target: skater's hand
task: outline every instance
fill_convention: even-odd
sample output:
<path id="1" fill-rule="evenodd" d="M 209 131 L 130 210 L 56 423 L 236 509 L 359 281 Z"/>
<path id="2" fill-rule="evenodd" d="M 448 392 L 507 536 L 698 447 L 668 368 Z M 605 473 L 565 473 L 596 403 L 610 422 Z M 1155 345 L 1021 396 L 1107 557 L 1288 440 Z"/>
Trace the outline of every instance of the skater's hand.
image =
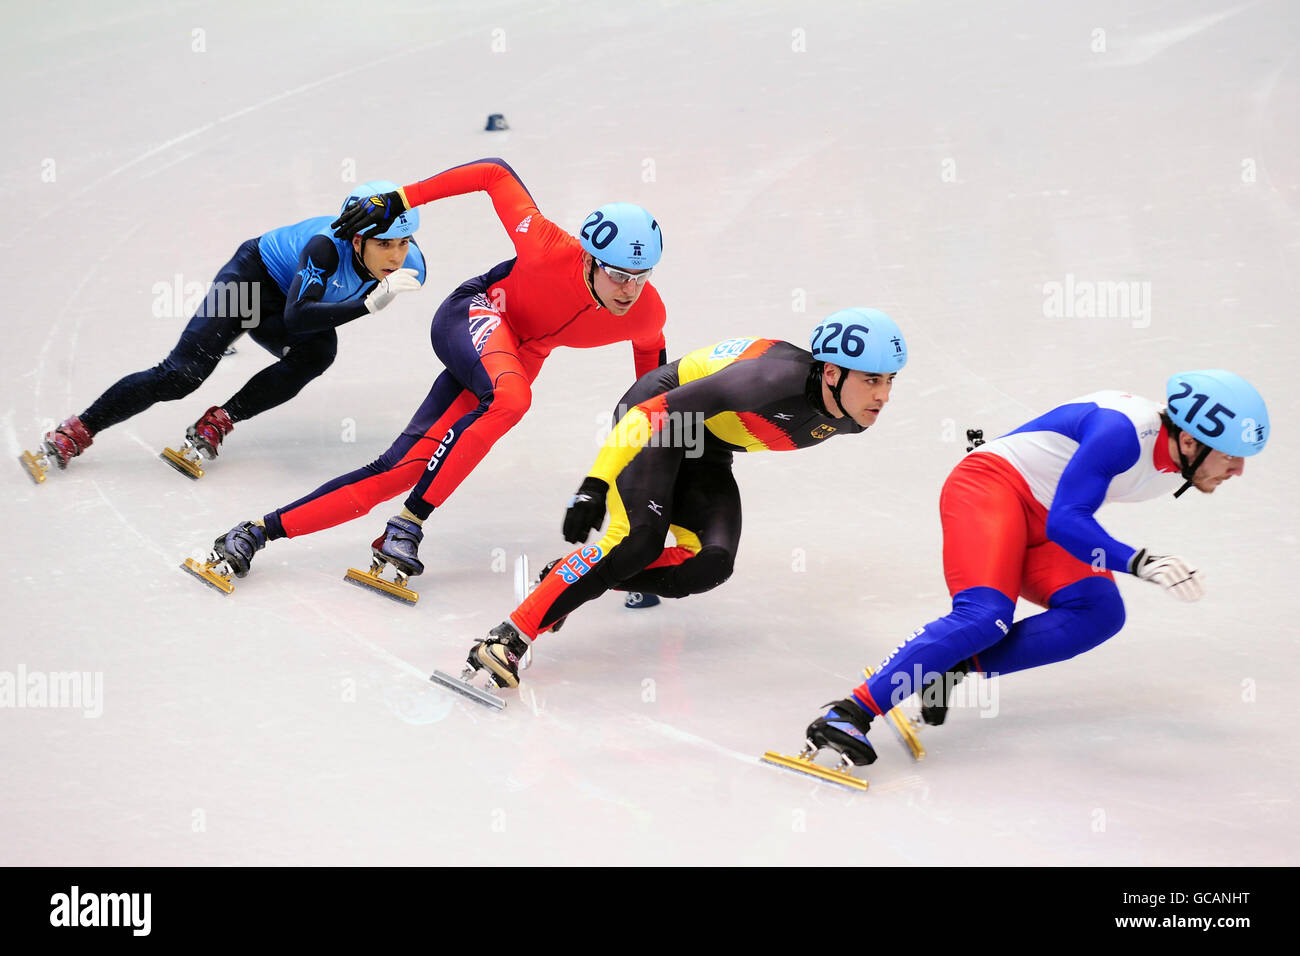
<path id="1" fill-rule="evenodd" d="M 382 233 L 396 218 L 409 209 L 400 190 L 368 197 L 348 206 L 331 225 L 336 237 L 342 239 L 349 239 L 355 234 L 377 224 L 382 226 L 374 232 Z"/>
<path id="2" fill-rule="evenodd" d="M 585 543 L 591 530 L 599 528 L 605 517 L 608 486 L 606 481 L 588 475 L 584 480 L 577 493 L 573 496 L 567 509 L 563 525 L 564 538 L 568 542 L 578 544 Z"/>
<path id="3" fill-rule="evenodd" d="M 1177 556 L 1153 555 L 1142 549 L 1135 554 L 1130 563 L 1130 571 L 1140 579 L 1160 585 L 1180 599 L 1186 601 L 1197 601 L 1204 595 L 1204 575 L 1182 558 Z"/>
<path id="4" fill-rule="evenodd" d="M 369 313 L 376 313 L 390 304 L 397 295 L 403 292 L 420 290 L 421 285 L 418 279 L 416 270 L 409 268 L 399 268 L 379 282 L 375 288 L 366 296 L 364 303 Z"/>

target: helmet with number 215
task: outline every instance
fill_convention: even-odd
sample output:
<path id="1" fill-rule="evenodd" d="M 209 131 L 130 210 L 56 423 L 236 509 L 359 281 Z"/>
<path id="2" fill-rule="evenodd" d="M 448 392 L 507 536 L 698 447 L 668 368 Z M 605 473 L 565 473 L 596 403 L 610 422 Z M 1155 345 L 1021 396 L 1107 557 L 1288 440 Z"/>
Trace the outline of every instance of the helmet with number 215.
<path id="1" fill-rule="evenodd" d="M 1255 455 L 1262 451 L 1269 437 L 1269 417 L 1264 401 L 1257 390 L 1242 377 L 1222 369 L 1206 369 L 1175 374 L 1166 382 L 1167 413 L 1171 422 L 1203 444 L 1226 455 L 1242 457 Z"/>

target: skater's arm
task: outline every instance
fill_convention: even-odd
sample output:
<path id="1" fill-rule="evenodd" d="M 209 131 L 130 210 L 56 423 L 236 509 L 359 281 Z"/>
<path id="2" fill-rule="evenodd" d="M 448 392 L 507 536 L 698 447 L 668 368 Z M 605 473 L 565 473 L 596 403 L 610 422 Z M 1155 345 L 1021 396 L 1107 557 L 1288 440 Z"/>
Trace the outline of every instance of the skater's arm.
<path id="1" fill-rule="evenodd" d="M 1141 448 L 1133 423 L 1128 417 L 1112 409 L 1099 409 L 1087 416 L 1080 425 L 1079 445 L 1063 472 L 1047 517 L 1046 530 L 1048 538 L 1082 561 L 1095 565 L 1099 550 L 1104 553 L 1105 569 L 1125 571 L 1136 549 L 1111 537 L 1094 518 L 1095 513 L 1104 501 L 1110 482 L 1137 462 Z"/>
<path id="2" fill-rule="evenodd" d="M 651 330 L 638 337 L 634 336 L 632 341 L 636 379 L 667 363 L 666 342 L 663 331 L 666 320 L 666 312 L 661 299 L 653 286 L 648 286 L 642 293 L 641 299 L 648 307 L 647 323 Z"/>
<path id="3" fill-rule="evenodd" d="M 557 242 L 571 240 L 566 233 L 542 215 L 526 187 L 512 168 L 502 159 L 493 157 L 479 160 L 449 169 L 400 189 L 408 208 L 449 197 L 479 191 L 488 193 L 498 216 L 519 255 L 533 254 Z"/>
<path id="4" fill-rule="evenodd" d="M 339 302 L 325 302 L 321 301 L 339 265 L 338 251 L 334 243 L 326 236 L 313 236 L 304 247 L 299 259 L 299 268 L 287 293 L 284 320 L 287 330 L 294 334 L 310 333 L 333 328 L 366 314 L 367 310 L 361 297 L 355 297 Z"/>
<path id="5" fill-rule="evenodd" d="M 633 346 L 635 372 L 638 379 L 642 376 L 666 363 L 666 343 L 661 335 L 660 340 L 662 344 L 657 348 L 652 346 L 648 348 L 639 346 L 635 342 Z"/>

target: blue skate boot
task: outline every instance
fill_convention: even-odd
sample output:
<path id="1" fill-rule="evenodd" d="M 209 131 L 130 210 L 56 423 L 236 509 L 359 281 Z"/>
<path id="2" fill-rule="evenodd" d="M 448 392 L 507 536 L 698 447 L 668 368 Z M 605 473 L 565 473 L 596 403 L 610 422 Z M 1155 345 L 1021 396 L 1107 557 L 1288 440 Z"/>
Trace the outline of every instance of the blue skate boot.
<path id="1" fill-rule="evenodd" d="M 661 604 L 661 599 L 657 595 L 646 592 L 635 592 L 629 592 L 625 602 L 624 607 L 628 609 L 640 609 L 653 607 Z"/>
<path id="2" fill-rule="evenodd" d="M 265 547 L 267 540 L 265 528 L 251 522 L 244 522 L 215 540 L 212 553 L 227 563 L 236 577 L 242 578 L 248 574 L 255 553 Z"/>
<path id="3" fill-rule="evenodd" d="M 828 746 L 840 754 L 842 767 L 850 763 L 855 766 L 869 765 L 877 759 L 877 754 L 867 738 L 872 718 L 856 701 L 848 698 L 829 704 L 827 713 L 813 721 L 806 730 L 805 752 L 818 750 Z"/>
<path id="4" fill-rule="evenodd" d="M 400 574 L 406 577 L 423 574 L 424 567 L 417 554 L 423 535 L 422 527 L 415 522 L 395 515 L 388 520 L 384 533 L 372 543 L 372 551 L 375 557 L 393 565 Z"/>
<path id="5" fill-rule="evenodd" d="M 414 521 L 395 515 L 388 521 L 383 534 L 372 542 L 372 559 L 370 568 L 366 571 L 350 568 L 345 575 L 345 581 L 376 591 L 385 596 L 410 605 L 418 603 L 419 594 L 406 586 L 407 577 L 423 574 L 424 567 L 416 553 L 424 535 L 421 526 Z M 383 577 L 383 571 L 389 563 L 393 566 L 394 577 L 390 580 Z"/>
<path id="6" fill-rule="evenodd" d="M 266 545 L 267 539 L 265 528 L 252 522 L 244 522 L 216 539 L 206 559 L 201 562 L 187 557 L 181 568 L 216 589 L 228 595 L 233 592 L 232 576 L 242 578 L 248 574 L 254 555 Z"/>

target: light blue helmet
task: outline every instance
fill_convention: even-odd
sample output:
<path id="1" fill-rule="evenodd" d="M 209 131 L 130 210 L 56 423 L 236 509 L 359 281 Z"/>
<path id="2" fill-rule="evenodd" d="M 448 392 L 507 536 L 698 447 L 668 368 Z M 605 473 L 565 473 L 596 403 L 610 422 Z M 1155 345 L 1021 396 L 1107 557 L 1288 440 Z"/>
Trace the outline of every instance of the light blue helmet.
<path id="1" fill-rule="evenodd" d="M 622 269 L 651 269 L 660 261 L 663 247 L 662 234 L 657 222 L 646 209 L 634 204 L 619 202 L 601 206 L 587 217 L 580 231 L 579 239 L 581 247 L 594 258 L 607 265 Z"/>
<path id="2" fill-rule="evenodd" d="M 1230 456 L 1252 456 L 1263 450 L 1269 437 L 1269 417 L 1263 398 L 1251 384 L 1239 376 L 1221 369 L 1208 369 L 1179 373 L 1170 377 L 1167 384 L 1167 413 L 1171 422 L 1206 446 Z"/>
<path id="3" fill-rule="evenodd" d="M 370 231 L 361 233 L 365 239 L 381 238 L 385 239 L 404 238 L 412 235 L 419 229 L 420 219 L 418 209 L 409 209 L 395 218 L 384 232 L 376 234 L 374 230 L 377 226 L 370 227 Z M 396 183 L 381 180 L 364 183 L 354 188 L 345 200 L 341 208 L 341 213 L 353 204 L 369 197 L 396 191 L 400 188 Z"/>
<path id="4" fill-rule="evenodd" d="M 898 325 L 885 313 L 876 309 L 858 307 L 840 310 L 821 321 L 813 330 L 810 339 L 810 349 L 814 358 L 844 368 L 873 373 L 894 373 L 902 369 L 907 361 L 907 346 Z"/>

